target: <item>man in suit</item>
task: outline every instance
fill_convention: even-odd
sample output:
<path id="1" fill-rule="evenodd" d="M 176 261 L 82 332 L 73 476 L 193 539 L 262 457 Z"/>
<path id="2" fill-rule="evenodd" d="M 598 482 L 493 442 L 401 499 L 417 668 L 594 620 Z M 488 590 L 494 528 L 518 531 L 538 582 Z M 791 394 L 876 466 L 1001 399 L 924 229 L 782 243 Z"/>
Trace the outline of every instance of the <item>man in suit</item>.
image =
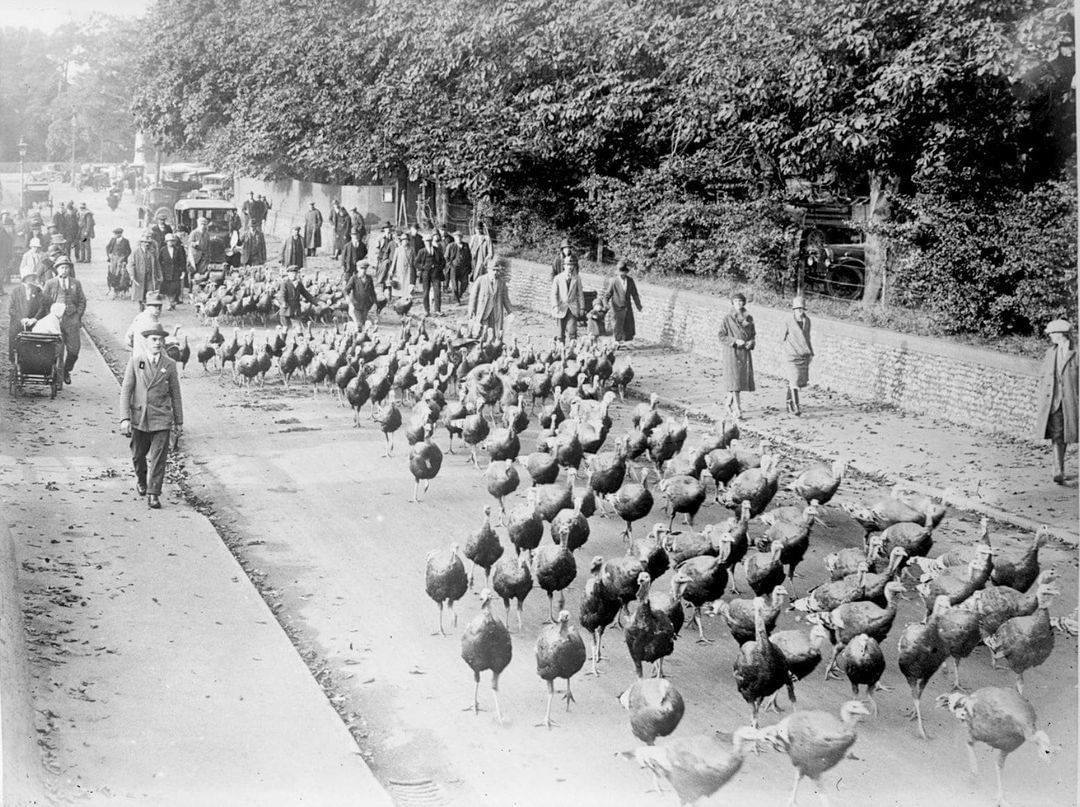
<path id="1" fill-rule="evenodd" d="M 165 245 L 159 250 L 159 260 L 161 275 L 161 294 L 169 300 L 169 309 L 174 310 L 179 301 L 187 269 L 187 258 L 184 248 L 175 233 L 166 234 Z"/>
<path id="2" fill-rule="evenodd" d="M 46 311 L 43 305 L 42 291 L 37 284 L 37 276 L 32 266 L 28 266 L 20 269 L 21 284 L 12 291 L 9 303 L 9 331 L 8 335 L 9 359 L 14 362 L 15 350 L 15 335 L 23 330 L 22 320 L 27 319 L 38 320 Z"/>
<path id="3" fill-rule="evenodd" d="M 334 259 L 339 258 L 344 248 L 349 242 L 352 225 L 351 219 L 345 208 L 341 206 L 338 200 L 334 198 L 329 216 L 329 218 L 333 232 L 334 244 Z"/>
<path id="4" fill-rule="evenodd" d="M 341 252 L 341 263 L 344 273 L 348 275 L 356 271 L 358 263 L 366 257 L 367 249 L 361 240 L 358 232 L 352 231 L 348 240 L 343 246 Z"/>
<path id="5" fill-rule="evenodd" d="M 357 268 L 348 273 L 345 285 L 344 292 L 349 305 L 349 314 L 358 329 L 362 328 L 368 317 L 370 312 L 376 301 L 376 291 L 372 276 L 372 270 L 367 260 L 361 260 Z"/>
<path id="6" fill-rule="evenodd" d="M 360 241 L 366 245 L 367 237 L 367 229 L 363 216 L 355 205 L 351 212 L 350 218 L 351 224 L 351 232 L 355 232 L 359 234 Z"/>
<path id="7" fill-rule="evenodd" d="M 287 267 L 286 278 L 283 282 L 281 289 L 281 302 L 279 314 L 279 321 L 286 331 L 292 326 L 292 319 L 298 319 L 301 315 L 300 304 L 301 298 L 310 303 L 314 303 L 315 299 L 307 289 L 299 275 L 299 267 L 292 265 Z"/>
<path id="8" fill-rule="evenodd" d="M 178 440 L 183 428 L 182 399 L 176 363 L 165 354 L 163 347 L 167 333 L 159 324 L 141 333 L 146 345 L 146 353 L 132 353 L 126 368 L 120 396 L 121 432 L 130 438 L 133 463 L 136 473 L 138 494 L 147 496 L 148 506 L 152 509 L 159 509 L 161 491 L 170 443 L 170 433 L 174 432 Z"/>
<path id="9" fill-rule="evenodd" d="M 385 285 L 392 290 L 394 281 L 398 284 L 400 296 L 410 296 L 412 287 L 416 284 L 415 259 L 415 252 L 412 247 L 411 240 L 408 234 L 403 232 L 397 235 L 397 246 L 393 254 L 391 268 Z"/>
<path id="10" fill-rule="evenodd" d="M 77 214 L 79 229 L 76 256 L 79 262 L 88 263 L 92 262 L 92 240 L 95 236 L 95 222 L 93 214 L 87 207 L 86 203 L 82 202 Z"/>
<path id="11" fill-rule="evenodd" d="M 390 276 L 390 272 L 397 249 L 397 242 L 394 237 L 391 225 L 388 221 L 384 226 L 377 243 L 376 253 L 376 270 L 374 280 L 377 286 L 385 286 Z"/>
<path id="12" fill-rule="evenodd" d="M 305 213 L 304 235 L 305 247 L 307 251 L 307 256 L 314 256 L 317 249 L 321 247 L 322 243 L 321 236 L 321 228 L 323 224 L 323 218 L 321 212 L 317 209 L 314 201 L 310 201 L 310 209 Z"/>
<path id="13" fill-rule="evenodd" d="M 43 305 L 50 306 L 57 302 L 65 304 L 65 311 L 61 324 L 61 333 L 65 347 L 64 380 L 65 384 L 71 384 L 71 372 L 78 358 L 81 345 L 80 337 L 81 323 L 86 307 L 86 298 L 79 280 L 73 277 L 73 267 L 70 258 L 62 256 L 53 264 L 59 275 L 47 281 L 42 293 Z"/>
<path id="14" fill-rule="evenodd" d="M 167 222 L 167 217 L 163 214 L 159 214 L 154 224 L 150 230 L 151 236 L 155 243 L 155 247 L 159 249 L 165 245 L 165 239 L 168 234 L 173 232 L 173 228 Z"/>
<path id="15" fill-rule="evenodd" d="M 452 235 L 452 242 L 446 247 L 446 265 L 452 290 L 459 304 L 467 288 L 472 271 L 471 253 L 467 245 L 463 243 L 461 231 L 455 231 Z"/>
<path id="16" fill-rule="evenodd" d="M 426 315 L 431 314 L 431 297 L 434 296 L 434 316 L 442 316 L 441 307 L 441 295 L 445 264 L 444 257 L 441 249 L 437 247 L 431 234 L 427 234 L 423 236 L 424 248 L 418 252 L 415 258 L 415 264 L 417 277 L 422 286 L 423 296 L 423 303 Z"/>
<path id="17" fill-rule="evenodd" d="M 264 265 L 267 259 L 265 237 L 260 228 L 252 223 L 244 233 L 241 246 L 241 266 Z"/>
<path id="18" fill-rule="evenodd" d="M 305 252 L 304 241 L 301 235 L 301 227 L 298 225 L 293 228 L 293 234 L 284 242 L 280 261 L 282 266 L 287 267 L 292 266 L 303 267 L 305 259 Z"/>
<path id="19" fill-rule="evenodd" d="M 551 301 L 552 315 L 558 324 L 560 341 L 574 340 L 577 336 L 577 320 L 584 312 L 584 295 L 576 263 L 567 262 L 566 266 L 552 281 Z"/>
<path id="20" fill-rule="evenodd" d="M 161 272 L 158 251 L 152 235 L 147 231 L 140 237 L 140 242 L 132 257 L 132 297 L 139 305 L 140 311 L 144 306 L 144 302 L 148 294 L 159 291 L 161 280 Z"/>

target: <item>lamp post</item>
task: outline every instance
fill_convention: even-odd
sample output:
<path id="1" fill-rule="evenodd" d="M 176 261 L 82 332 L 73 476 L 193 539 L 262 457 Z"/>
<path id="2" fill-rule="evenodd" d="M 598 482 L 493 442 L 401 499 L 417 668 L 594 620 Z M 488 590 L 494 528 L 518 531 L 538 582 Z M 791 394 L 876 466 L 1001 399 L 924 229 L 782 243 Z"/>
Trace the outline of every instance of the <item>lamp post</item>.
<path id="1" fill-rule="evenodd" d="M 20 186 L 19 209 L 22 210 L 24 206 L 25 194 L 24 169 L 24 160 L 27 149 L 27 145 L 21 136 L 17 146 L 19 155 L 20 173 Z"/>

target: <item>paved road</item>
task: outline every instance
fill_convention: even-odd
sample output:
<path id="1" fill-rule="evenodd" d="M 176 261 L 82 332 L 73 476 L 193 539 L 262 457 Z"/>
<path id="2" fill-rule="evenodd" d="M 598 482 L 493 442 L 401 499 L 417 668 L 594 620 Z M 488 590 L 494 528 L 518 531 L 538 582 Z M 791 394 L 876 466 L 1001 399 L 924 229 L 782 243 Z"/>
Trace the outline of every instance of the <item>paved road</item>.
<path id="1" fill-rule="evenodd" d="M 551 731 L 533 726 L 543 713 L 546 691 L 534 672 L 533 645 L 547 606 L 535 591 L 527 602 L 524 635 L 514 637 L 514 661 L 503 677 L 501 694 L 508 725 L 497 726 L 489 712 L 476 717 L 461 710 L 471 701 L 471 674 L 459 657 L 459 628 L 449 639 L 429 635 L 437 610 L 423 592 L 424 557 L 429 550 L 463 538 L 480 523 L 480 507 L 489 500 L 479 475 L 461 455 L 449 456 L 423 504 L 408 504 L 412 483 L 403 442 L 392 459 L 382 458 L 383 436 L 368 423 L 355 430 L 350 411 L 304 387 L 285 390 L 274 373 L 265 389 L 244 389 L 191 363 L 184 378 L 188 416 L 183 483 L 214 520 L 231 548 L 256 580 L 373 761 L 377 773 L 406 803 L 421 794 L 457 804 L 658 804 L 658 796 L 643 794 L 649 780 L 615 753 L 634 744 L 616 697 L 634 676 L 620 633 L 610 634 L 602 677 L 575 681 L 576 705 Z M 982 776 L 967 777 L 961 726 L 931 705 L 934 696 L 947 690 L 946 675 L 933 679 L 924 698 L 930 742 L 919 741 L 901 712 L 908 703 L 907 687 L 895 667 L 896 630 L 886 645 L 892 694 L 882 697 L 882 715 L 861 729 L 858 756 L 823 779 L 838 804 L 918 804 L 948 800 L 955 804 L 986 804 L 993 794 L 990 756 L 981 751 Z M 1066 804 L 1076 796 L 1076 643 L 1062 636 L 1049 663 L 1029 675 L 1027 693 L 1064 753 L 1033 775 L 1034 750 L 1018 751 L 1005 776 L 1015 805 Z M 728 731 L 747 722 L 750 712 L 736 691 L 730 671 L 736 645 L 717 619 L 708 621 L 707 630 L 720 641 L 703 647 L 684 637 L 666 668 L 689 703 L 680 733 Z M 791 783 L 788 761 L 771 752 L 748 762 L 738 780 L 724 792 L 737 804 L 751 798 L 780 803 Z M 91 330 L 112 347 L 134 313 L 133 304 L 105 301 L 103 269 L 79 270 L 91 298 Z M 832 507 L 814 538 L 802 586 L 823 578 L 823 556 L 860 540 L 856 525 Z M 849 695 L 847 684 L 823 682 L 820 672 L 797 689 L 803 707 L 836 709 Z M 619 523 L 594 516 L 591 538 L 578 559 L 623 553 Z M 1054 549 L 1045 557 L 1064 571 L 1066 591 L 1058 610 L 1068 613 L 1077 605 L 1073 555 Z M 972 539 L 976 526 L 953 512 L 936 535 L 941 549 Z M 982 649 L 964 672 L 969 686 L 1011 682 L 1010 674 L 991 671 Z M 209 331 L 184 310 L 166 313 L 166 323 L 182 325 L 195 347 Z M 921 602 L 903 602 L 897 625 L 921 618 Z M 576 614 L 585 571 L 568 593 L 568 609 Z M 726 519 L 728 512 L 715 507 L 702 511 L 701 523 Z M 463 621 L 477 612 L 475 593 L 460 605 Z M 858 497 L 866 487 L 853 480 L 841 496 Z M 617 408 L 615 434 L 627 425 L 627 410 Z M 535 426 L 526 433 L 522 452 L 533 450 Z M 799 625 L 789 614 L 781 627 Z M 786 473 L 798 463 L 784 457 Z"/>

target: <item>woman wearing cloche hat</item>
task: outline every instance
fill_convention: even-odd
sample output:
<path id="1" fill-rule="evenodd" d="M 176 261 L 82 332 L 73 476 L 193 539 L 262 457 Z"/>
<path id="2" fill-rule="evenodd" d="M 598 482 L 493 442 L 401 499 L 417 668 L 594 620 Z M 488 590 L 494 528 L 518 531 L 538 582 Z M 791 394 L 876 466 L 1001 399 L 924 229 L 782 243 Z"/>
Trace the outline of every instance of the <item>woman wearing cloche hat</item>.
<path id="1" fill-rule="evenodd" d="M 1045 332 L 1053 344 L 1045 353 L 1041 371 L 1037 399 L 1039 406 L 1033 436 L 1037 439 L 1049 439 L 1053 448 L 1053 481 L 1060 485 L 1065 483 L 1064 462 L 1066 446 L 1078 442 L 1078 389 L 1080 378 L 1077 355 L 1071 341 L 1071 324 L 1064 319 L 1055 319 L 1046 326 Z"/>
<path id="2" fill-rule="evenodd" d="M 786 359 L 788 372 L 787 410 L 798 416 L 801 412 L 799 390 L 807 385 L 809 367 L 814 354 L 811 342 L 811 323 L 805 312 L 805 302 L 803 296 L 796 296 L 792 301 L 791 305 L 793 316 L 786 324 L 782 342 L 782 348 Z"/>

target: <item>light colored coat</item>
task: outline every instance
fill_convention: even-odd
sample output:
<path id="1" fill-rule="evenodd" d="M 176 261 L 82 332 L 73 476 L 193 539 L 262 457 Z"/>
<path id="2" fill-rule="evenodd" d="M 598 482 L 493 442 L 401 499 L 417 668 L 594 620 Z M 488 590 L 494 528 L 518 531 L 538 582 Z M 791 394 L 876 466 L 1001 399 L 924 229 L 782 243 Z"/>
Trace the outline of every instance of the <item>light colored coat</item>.
<path id="1" fill-rule="evenodd" d="M 505 315 L 512 311 L 506 281 L 495 273 L 487 272 L 479 277 L 472 285 L 469 298 L 468 317 L 478 321 L 482 333 L 489 327 L 497 335 L 502 333 L 505 323 Z"/>
<path id="2" fill-rule="evenodd" d="M 1047 430 L 1050 417 L 1055 381 L 1059 387 L 1064 425 L 1065 444 L 1078 443 L 1078 387 L 1080 383 L 1080 367 L 1075 349 L 1068 350 L 1064 363 L 1057 370 L 1055 379 L 1055 371 L 1057 347 L 1053 346 L 1046 351 L 1041 368 L 1039 385 L 1036 399 L 1038 408 L 1032 435 L 1036 440 L 1048 439 Z"/>
<path id="3" fill-rule="evenodd" d="M 554 319 L 560 320 L 569 312 L 576 317 L 581 317 L 585 307 L 583 290 L 579 274 L 563 271 L 552 280 L 551 295 L 551 314 Z"/>
<path id="4" fill-rule="evenodd" d="M 181 394 L 176 362 L 161 352 L 156 367 L 145 354 L 132 354 L 126 368 L 120 396 L 120 419 L 129 419 L 133 428 L 147 432 L 160 431 L 183 425 L 183 414 Z"/>

